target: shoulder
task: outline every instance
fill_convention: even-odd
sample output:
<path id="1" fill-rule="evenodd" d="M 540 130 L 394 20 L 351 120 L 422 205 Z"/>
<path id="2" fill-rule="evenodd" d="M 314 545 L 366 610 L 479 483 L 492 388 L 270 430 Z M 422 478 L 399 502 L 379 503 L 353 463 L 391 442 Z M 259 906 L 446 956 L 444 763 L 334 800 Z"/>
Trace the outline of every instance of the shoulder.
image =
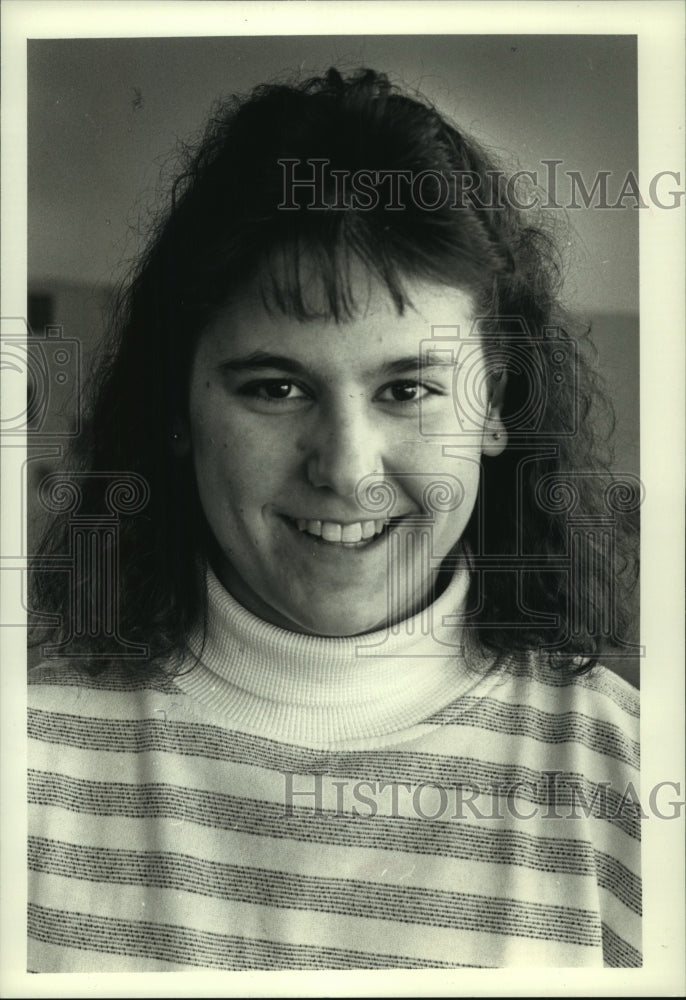
<path id="1" fill-rule="evenodd" d="M 639 691 L 625 680 L 605 666 L 599 664 L 584 673 L 551 665 L 547 658 L 540 655 L 530 654 L 527 658 L 514 659 L 507 664 L 506 672 L 516 689 L 522 691 L 529 689 L 532 697 L 545 702 L 551 711 L 574 711 L 591 719 L 602 721 L 620 721 L 637 730 L 640 713 Z"/>
<path id="2" fill-rule="evenodd" d="M 126 664 L 110 666 L 100 671 L 92 661 L 62 660 L 42 663 L 28 672 L 28 710 L 49 710 L 53 712 L 81 714 L 97 705 L 114 705 L 136 702 L 148 692 L 162 694 L 173 694 L 177 689 L 172 676 L 165 672 L 164 667 L 154 670 L 147 666 L 138 670 Z"/>
<path id="3" fill-rule="evenodd" d="M 569 759 L 563 768 L 582 776 L 592 783 L 609 783 L 617 805 L 626 794 L 638 788 L 640 757 L 639 693 L 629 683 L 606 667 L 598 664 L 586 673 L 564 673 L 561 677 L 558 670 L 545 663 L 538 663 L 534 672 L 549 693 L 550 713 L 555 717 L 557 733 L 567 741 Z"/>
<path id="4" fill-rule="evenodd" d="M 597 664 L 586 672 L 561 671 L 538 659 L 534 668 L 534 678 L 549 691 L 551 703 L 563 711 L 572 711 L 592 722 L 620 725 L 624 730 L 638 738 L 640 711 L 639 691 L 603 664 Z"/>
<path id="5" fill-rule="evenodd" d="M 185 701 L 173 679 L 162 672 L 137 672 L 130 666 L 111 667 L 95 673 L 89 661 L 65 661 L 41 665 L 29 673 L 27 730 L 29 766 L 45 774 L 67 773 L 100 780 L 107 773 L 114 780 L 122 780 L 122 774 L 135 774 L 134 758 L 139 751 L 167 745 L 169 738 L 168 718 L 185 718 Z"/>
<path id="6" fill-rule="evenodd" d="M 499 716 L 508 719 L 508 731 L 515 732 L 532 746 L 538 746 L 551 762 L 556 760 L 567 769 L 577 770 L 590 776 L 608 769 L 623 771 L 627 766 L 633 777 L 639 764 L 639 692 L 607 668 L 599 665 L 584 674 L 552 667 L 544 656 L 531 655 L 511 658 L 498 672 L 498 681 L 488 694 L 489 715 L 493 715 L 492 703 L 497 704 Z"/>
<path id="7" fill-rule="evenodd" d="M 173 679 L 165 669 L 165 664 L 156 669 L 145 662 L 140 670 L 124 663 L 99 669 L 96 661 L 85 659 L 81 661 L 70 659 L 52 661 L 44 661 L 27 672 L 29 689 L 43 687 L 71 689 L 75 687 L 80 688 L 110 690 L 139 690 L 143 688 L 154 688 L 160 690 L 171 690 L 174 685 Z"/>
<path id="8" fill-rule="evenodd" d="M 599 664 L 586 673 L 577 675 L 576 681 L 581 691 L 587 692 L 589 696 L 604 699 L 607 704 L 636 717 L 639 717 L 639 707 L 640 703 L 638 690 L 622 677 L 607 667 Z"/>

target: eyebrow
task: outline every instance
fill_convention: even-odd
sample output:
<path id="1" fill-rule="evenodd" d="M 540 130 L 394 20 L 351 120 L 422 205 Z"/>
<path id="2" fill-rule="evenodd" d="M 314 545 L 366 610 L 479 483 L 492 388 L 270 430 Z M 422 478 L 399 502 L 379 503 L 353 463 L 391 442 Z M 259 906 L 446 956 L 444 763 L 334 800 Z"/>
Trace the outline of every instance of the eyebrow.
<path id="1" fill-rule="evenodd" d="M 287 356 L 274 354 L 258 350 L 245 355 L 227 359 L 218 365 L 223 371 L 239 372 L 273 369 L 296 375 L 304 376 L 310 373 L 307 367 L 297 360 Z M 427 368 L 440 367 L 452 368 L 457 363 L 442 352 L 427 351 L 420 357 L 413 355 L 402 357 L 382 364 L 378 370 L 378 374 L 401 374 Z"/>

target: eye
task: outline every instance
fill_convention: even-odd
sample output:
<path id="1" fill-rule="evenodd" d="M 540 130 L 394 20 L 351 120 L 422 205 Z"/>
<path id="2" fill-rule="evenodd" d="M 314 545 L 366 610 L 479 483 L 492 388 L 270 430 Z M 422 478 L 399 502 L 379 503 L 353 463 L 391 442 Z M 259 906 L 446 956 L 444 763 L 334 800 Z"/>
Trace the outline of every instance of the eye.
<path id="1" fill-rule="evenodd" d="M 307 406 L 312 400 L 312 393 L 303 386 L 287 378 L 256 379 L 239 386 L 235 391 L 238 396 L 243 397 L 248 408 L 260 413 L 278 415 L 286 414 L 299 411 Z"/>
<path id="2" fill-rule="evenodd" d="M 411 380 L 405 380 L 392 383 L 381 390 L 378 395 L 378 399 L 383 402 L 412 403 L 417 402 L 429 395 L 434 391 L 419 382 Z"/>
<path id="3" fill-rule="evenodd" d="M 251 382 L 241 387 L 240 393 L 265 402 L 272 403 L 287 402 L 309 398 L 308 394 L 300 387 L 294 383 L 285 379 L 270 379 Z"/>

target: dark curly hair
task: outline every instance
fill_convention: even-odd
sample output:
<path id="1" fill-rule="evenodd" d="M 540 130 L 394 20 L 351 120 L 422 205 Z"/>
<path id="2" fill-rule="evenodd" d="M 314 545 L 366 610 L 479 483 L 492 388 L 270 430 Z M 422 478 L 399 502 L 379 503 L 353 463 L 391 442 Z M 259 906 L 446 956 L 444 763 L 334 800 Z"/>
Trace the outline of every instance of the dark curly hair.
<path id="1" fill-rule="evenodd" d="M 144 510 L 121 520 L 117 542 L 119 634 L 149 648 L 149 664 L 185 647 L 187 635 L 205 609 L 204 566 L 209 543 L 190 462 L 175 455 L 169 441 L 187 409 L 188 377 L 197 341 L 213 315 L 258 275 L 268 307 L 303 320 L 321 316 L 343 322 L 356 311 L 349 268 L 359 261 L 384 284 L 400 314 L 409 303 L 408 278 L 437 282 L 469 292 L 477 306 L 484 346 L 493 366 L 508 369 L 503 417 L 510 441 L 502 456 L 483 459 L 479 500 L 463 538 L 473 565 L 468 621 L 487 650 L 510 653 L 541 649 L 573 669 L 588 668 L 619 631 L 626 601 L 618 589 L 620 579 L 633 580 L 630 537 L 637 501 L 610 477 L 605 449 L 612 418 L 587 357 L 589 344 L 558 306 L 563 266 L 542 211 L 518 209 L 510 181 L 485 152 L 422 98 L 405 94 L 382 74 L 364 69 L 346 78 L 335 69 L 302 83 L 265 85 L 219 106 L 198 146 L 186 153 L 184 170 L 174 183 L 171 208 L 154 228 L 148 248 L 118 294 L 105 355 L 91 387 L 89 421 L 73 452 L 73 469 L 93 474 L 122 469 L 139 474 L 149 485 L 149 499 Z M 59 614 L 65 637 L 76 587 L 82 597 L 94 583 L 85 567 L 69 592 L 62 573 L 45 572 L 45 558 L 33 581 L 35 607 Z M 43 543 L 41 558 L 66 550 L 68 519 L 58 516 Z M 104 510 L 100 479 L 91 475 L 82 478 L 83 506 L 94 513 Z M 326 297 L 309 300 L 303 263 L 315 264 Z M 318 171 L 319 187 L 283 186 L 287 170 L 299 179 Z M 421 175 L 421 185 L 399 206 L 400 182 Z M 342 189 L 340 178 L 365 172 L 365 190 Z"/>

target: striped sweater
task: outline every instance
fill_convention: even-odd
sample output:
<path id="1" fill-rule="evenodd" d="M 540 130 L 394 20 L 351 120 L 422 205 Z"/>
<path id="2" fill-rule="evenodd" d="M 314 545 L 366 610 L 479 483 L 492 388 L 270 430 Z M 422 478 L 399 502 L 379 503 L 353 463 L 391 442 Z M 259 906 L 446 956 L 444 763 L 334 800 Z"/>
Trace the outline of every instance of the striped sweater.
<path id="1" fill-rule="evenodd" d="M 551 670 L 536 657 L 493 663 L 470 651 L 453 613 L 464 597 L 468 580 L 461 573 L 431 609 L 393 629 L 352 639 L 328 639 L 293 634 L 262 622 L 240 607 L 210 574 L 207 630 L 192 637 L 193 656 L 145 679 L 121 669 L 91 677 L 76 664 L 39 667 L 30 677 L 29 969 L 33 971 L 154 971 L 191 969 L 342 969 L 640 965 L 640 833 L 637 812 L 638 715 L 635 691 L 602 667 L 575 679 Z"/>

